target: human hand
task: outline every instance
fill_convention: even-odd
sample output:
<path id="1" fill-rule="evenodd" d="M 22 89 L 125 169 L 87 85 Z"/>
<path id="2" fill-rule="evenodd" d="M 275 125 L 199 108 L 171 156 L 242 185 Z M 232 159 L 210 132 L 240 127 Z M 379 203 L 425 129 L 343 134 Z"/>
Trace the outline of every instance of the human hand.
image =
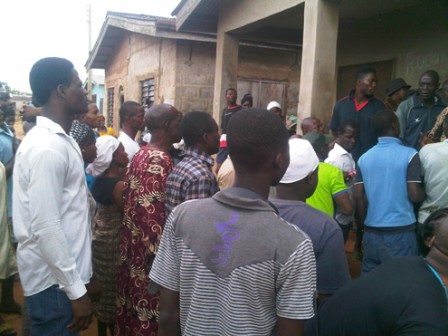
<path id="1" fill-rule="evenodd" d="M 421 147 L 426 146 L 424 145 L 434 143 L 434 141 L 432 137 L 429 137 L 429 136 L 422 133 L 420 133 L 420 140 L 419 142 Z"/>
<path id="2" fill-rule="evenodd" d="M 72 311 L 73 315 L 73 320 L 67 327 L 70 331 L 74 332 L 78 332 L 87 329 L 92 321 L 92 315 L 93 313 L 91 301 L 87 293 L 80 298 L 75 300 L 71 300 Z"/>
<path id="3" fill-rule="evenodd" d="M 104 287 L 102 282 L 101 282 L 95 278 L 92 277 L 90 280 L 90 283 L 86 284 L 86 287 L 88 295 L 92 302 L 95 302 L 99 300 L 101 296 Z"/>

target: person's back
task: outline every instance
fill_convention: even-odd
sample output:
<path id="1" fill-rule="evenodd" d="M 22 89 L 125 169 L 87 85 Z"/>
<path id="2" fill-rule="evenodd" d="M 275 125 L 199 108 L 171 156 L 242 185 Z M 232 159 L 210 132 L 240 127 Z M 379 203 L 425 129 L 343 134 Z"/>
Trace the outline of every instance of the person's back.
<path id="1" fill-rule="evenodd" d="M 320 161 L 318 172 L 318 184 L 315 191 L 311 197 L 307 198 L 306 203 L 314 208 L 319 210 L 325 213 L 331 217 L 334 217 L 335 210 L 333 198 L 343 193 L 348 193 L 347 189 L 345 185 L 342 172 L 336 167 Z"/>
<path id="2" fill-rule="evenodd" d="M 367 275 L 355 280 L 336 293 L 324 303 L 317 313 L 319 336 L 340 336 L 344 335 L 357 336 L 388 336 L 411 335 L 415 336 L 438 335 L 443 336 L 447 335 L 448 327 L 446 293 L 422 257 L 408 257 L 389 261 L 380 266 Z"/>
<path id="3" fill-rule="evenodd" d="M 303 320 L 313 317 L 313 300 L 315 293 L 315 262 L 312 250 L 312 244 L 308 237 L 296 227 L 282 220 L 267 201 L 270 186 L 278 183 L 289 163 L 288 134 L 281 120 L 266 110 L 250 109 L 234 115 L 230 121 L 228 137 L 229 153 L 235 168 L 235 181 L 233 187 L 217 193 L 211 198 L 185 202 L 174 209 L 167 222 L 157 256 L 150 274 L 151 281 L 160 287 L 160 323 L 159 335 L 270 335 L 277 324 L 279 336 L 294 335 L 303 335 Z M 248 147 L 256 145 L 249 152 Z"/>

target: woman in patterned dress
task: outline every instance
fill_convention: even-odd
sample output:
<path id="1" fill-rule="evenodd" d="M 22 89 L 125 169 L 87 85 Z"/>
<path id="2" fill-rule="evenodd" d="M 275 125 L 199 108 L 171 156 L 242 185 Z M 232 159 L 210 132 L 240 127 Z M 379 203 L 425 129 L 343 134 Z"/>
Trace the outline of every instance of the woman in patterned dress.
<path id="1" fill-rule="evenodd" d="M 97 158 L 87 168 L 87 172 L 96 178 L 92 188 L 92 193 L 99 207 L 93 222 L 92 260 L 93 270 L 93 277 L 101 283 L 103 288 L 99 301 L 93 302 L 94 312 L 98 322 L 98 336 L 106 336 L 109 328 L 110 335 L 114 335 L 114 326 L 117 286 L 117 274 L 119 262 L 119 233 L 123 216 L 123 193 L 124 183 L 122 177 L 128 163 L 128 158 L 123 146 L 118 140 L 111 136 L 105 135 L 96 140 L 97 152 Z"/>

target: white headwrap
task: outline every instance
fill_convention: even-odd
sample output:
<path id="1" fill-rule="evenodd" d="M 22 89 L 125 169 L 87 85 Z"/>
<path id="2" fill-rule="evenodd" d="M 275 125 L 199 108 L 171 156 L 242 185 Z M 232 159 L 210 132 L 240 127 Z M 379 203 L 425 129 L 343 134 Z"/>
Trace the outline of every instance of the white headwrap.
<path id="1" fill-rule="evenodd" d="M 112 161 L 113 154 L 117 149 L 119 147 L 120 143 L 115 137 L 107 135 L 99 137 L 96 141 L 97 156 L 93 162 L 87 166 L 86 170 L 89 175 L 96 177 L 100 175 L 109 168 Z"/>

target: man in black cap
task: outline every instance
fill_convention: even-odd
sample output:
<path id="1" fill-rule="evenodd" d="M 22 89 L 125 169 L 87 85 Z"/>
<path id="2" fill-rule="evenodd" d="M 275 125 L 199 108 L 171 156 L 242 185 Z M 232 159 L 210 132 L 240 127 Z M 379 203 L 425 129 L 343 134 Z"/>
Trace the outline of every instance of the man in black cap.
<path id="1" fill-rule="evenodd" d="M 406 83 L 402 78 L 397 78 L 390 81 L 387 88 L 386 93 L 386 98 L 385 102 L 386 109 L 390 110 L 395 112 L 402 101 L 407 97 L 408 90 L 412 87 Z"/>

